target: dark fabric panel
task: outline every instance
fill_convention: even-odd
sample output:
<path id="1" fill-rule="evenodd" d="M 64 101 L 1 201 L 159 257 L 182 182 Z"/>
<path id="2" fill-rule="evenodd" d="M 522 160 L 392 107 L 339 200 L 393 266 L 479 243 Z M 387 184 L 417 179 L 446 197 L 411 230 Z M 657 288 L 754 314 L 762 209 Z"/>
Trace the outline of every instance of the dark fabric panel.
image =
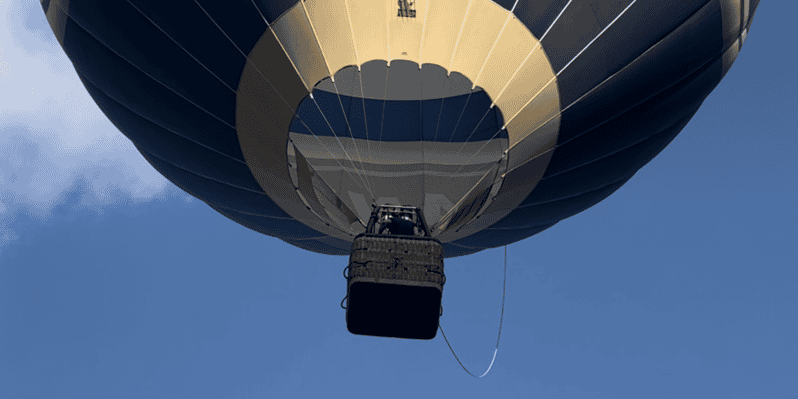
<path id="1" fill-rule="evenodd" d="M 499 129 L 504 125 L 505 121 L 503 114 L 499 108 L 500 107 L 494 107 L 491 114 L 486 117 L 492 117 L 494 121 L 496 128 Z M 506 129 L 501 131 L 496 137 L 499 138 L 509 139 L 508 133 Z"/>
<path id="2" fill-rule="evenodd" d="M 462 207 L 453 215 L 448 223 L 449 228 L 455 228 L 455 231 L 459 231 L 463 226 L 458 226 L 459 222 L 465 223 L 466 221 L 471 220 L 482 207 L 486 201 L 491 192 L 490 187 L 487 187 L 472 200 L 462 205 Z"/>
<path id="3" fill-rule="evenodd" d="M 460 117 L 468 99 L 469 94 L 444 98 L 442 102 L 442 107 L 440 111 L 440 116 L 437 123 L 437 132 L 433 134 L 434 141 L 443 142 L 448 142 L 454 133 L 455 125 Z"/>
<path id="4" fill-rule="evenodd" d="M 41 5 L 42 7 L 44 12 L 46 13 L 49 7 L 50 1 L 51 0 L 42 0 Z"/>
<path id="5" fill-rule="evenodd" d="M 464 96 L 465 102 L 460 106 L 454 102 L 444 102 L 444 107 L 448 108 L 452 107 L 451 111 L 444 108 L 443 115 L 451 115 L 451 119 L 446 121 L 446 125 L 452 127 L 447 129 L 450 133 L 444 136 L 448 142 L 463 142 L 467 141 L 471 133 L 474 132 L 475 125 L 479 122 L 481 118 L 488 110 L 489 105 L 478 110 L 478 105 L 485 105 L 478 99 L 478 93 L 484 93 L 485 92 L 472 93 Z"/>
<path id="6" fill-rule="evenodd" d="M 541 204 L 517 208 L 499 222 L 490 227 L 491 231 L 495 229 L 515 229 L 556 223 L 564 219 L 575 215 L 595 205 L 606 198 L 617 190 L 630 179 L 625 177 L 623 180 L 612 183 L 596 190 L 590 191 L 579 195 Z"/>
<path id="7" fill-rule="evenodd" d="M 319 108 L 314 100 L 307 96 L 300 104 L 295 115 L 294 121 L 290 130 L 294 132 L 300 132 L 308 134 L 312 133 L 318 136 L 332 136 L 332 133 L 324 117 L 319 110 Z M 298 126 L 300 120 L 306 126 Z"/>
<path id="8" fill-rule="evenodd" d="M 347 111 L 349 124 L 354 138 L 361 139 L 366 139 L 368 131 L 372 127 L 366 124 L 365 106 L 363 98 L 351 98 L 347 96 L 341 96 L 342 101 Z"/>
<path id="9" fill-rule="evenodd" d="M 421 116 L 420 112 L 421 108 L 420 101 L 385 101 L 385 111 L 381 137 L 383 141 L 419 141 L 422 139 L 421 126 Z"/>
<path id="10" fill-rule="evenodd" d="M 501 115 L 498 107 L 494 107 L 483 117 L 481 122 L 477 121 L 479 125 L 475 131 L 472 127 L 472 133 L 468 133 L 472 136 L 467 141 L 471 142 L 478 141 L 488 140 L 496 138 L 508 138 L 507 130 L 502 130 L 503 122 L 499 115 Z"/>
<path id="11" fill-rule="evenodd" d="M 421 130 L 422 128 L 422 138 L 426 141 L 435 141 L 436 131 L 438 125 L 439 117 L 444 99 L 434 99 L 432 100 L 422 101 L 421 107 L 422 119 Z"/>
<path id="12" fill-rule="evenodd" d="M 562 145 L 558 146 L 544 176 L 544 180 L 552 176 L 583 165 L 618 151 L 655 134 L 662 130 L 691 117 L 718 83 L 722 72 L 718 57 L 715 62 L 708 64 L 672 87 L 621 115 L 578 136 Z"/>
<path id="13" fill-rule="evenodd" d="M 333 136 L 330 125 L 338 137 L 350 137 L 347 122 L 353 131 L 352 135 L 356 138 L 366 139 L 368 127 L 368 139 L 386 141 L 415 141 L 422 140 L 444 142 L 458 142 L 487 140 L 496 137 L 507 138 L 507 131 L 499 131 L 503 122 L 497 106 L 490 110 L 490 100 L 484 91 L 479 91 L 470 96 L 466 95 L 451 98 L 420 101 L 377 100 L 339 95 L 321 90 L 315 90 L 313 99 L 306 97 L 298 108 L 298 118 L 292 122 L 291 132 L 307 134 L 313 133 L 318 136 Z M 299 120 L 303 121 L 308 127 L 300 126 Z M 344 118 L 344 111 L 348 116 Z"/>
<path id="14" fill-rule="evenodd" d="M 248 54 L 252 49 L 257 41 L 267 29 L 267 25 L 259 13 L 252 0 L 227 0 L 223 1 L 213 0 L 196 0 L 222 30 L 236 45 L 243 53 Z"/>
<path id="15" fill-rule="evenodd" d="M 615 120 L 596 129 L 605 133 L 590 132 L 595 135 L 569 150 L 567 145 L 557 149 L 544 178 L 519 207 L 495 225 L 499 227 L 526 226 L 558 219 L 557 212 L 562 212 L 561 219 L 580 212 L 579 201 L 586 208 L 598 202 L 611 193 L 613 184 L 627 180 L 665 148 L 690 120 L 700 104 L 718 83 L 723 68 L 719 54 L 713 62 L 706 65 L 673 87 L 628 112 Z M 598 149 L 601 137 L 614 137 L 612 131 L 635 132 L 638 137 L 650 136 L 652 131 L 660 132 L 648 139 L 617 152 L 597 157 L 588 152 L 592 142 Z M 583 161 L 589 158 L 593 160 L 576 168 L 575 158 Z M 673 121 L 672 125 L 662 128 L 663 123 Z M 603 146 L 604 151 L 615 146 Z M 567 204 L 558 209 L 557 204 Z M 657 111 L 663 116 L 656 118 Z M 581 146 L 582 151 L 573 151 Z M 538 211 L 528 211 L 529 207 Z M 562 165 L 571 165 L 570 169 Z M 552 170 L 561 170 L 555 174 Z"/>
<path id="16" fill-rule="evenodd" d="M 496 111 L 499 107 L 490 108 L 491 100 L 484 91 L 478 91 L 471 94 L 467 102 L 464 107 L 460 109 L 461 114 L 459 121 L 455 121 L 456 125 L 453 132 L 450 137 L 450 141 L 455 142 L 463 142 L 489 140 L 496 134 L 501 127 L 497 125 Z"/>
<path id="17" fill-rule="evenodd" d="M 565 198 L 579 195 L 586 192 L 596 190 L 611 182 L 630 178 L 642 167 L 646 164 L 665 148 L 689 121 L 693 114 L 691 114 L 679 123 L 642 142 L 632 146 L 626 149 L 583 166 L 540 181 L 536 187 L 520 206 L 525 206 L 554 201 Z"/>
<path id="18" fill-rule="evenodd" d="M 272 24 L 295 4 L 299 1 L 297 0 L 253 0 L 262 14 L 269 24 Z"/>
<path id="19" fill-rule="evenodd" d="M 493 0 L 493 2 L 501 6 L 507 10 L 511 10 L 516 0 Z"/>
<path id="20" fill-rule="evenodd" d="M 549 28 L 568 2 L 568 0 L 519 0 L 514 10 L 514 14 L 530 31 L 539 41 L 543 35 Z"/>
<path id="21" fill-rule="evenodd" d="M 628 64 L 687 20 L 708 2 L 708 0 L 683 2 L 643 1 L 635 4 L 576 59 L 568 67 L 558 78 L 558 86 L 561 103 L 566 106 Z M 691 43 L 679 43 L 684 51 L 671 53 L 670 63 L 681 63 L 678 58 L 707 56 L 707 48 L 719 44 L 722 37 L 720 20 L 712 19 L 712 15 L 703 13 L 712 20 L 701 25 L 699 29 L 693 29 L 690 42 L 701 41 L 705 44 L 699 47 Z M 712 1 L 710 8 L 717 8 L 719 3 Z M 636 85 L 638 82 L 623 82 L 622 84 Z M 674 60 L 673 54 L 680 54 Z"/>
<path id="22" fill-rule="evenodd" d="M 386 102 L 382 100 L 365 99 L 366 121 L 368 128 L 368 140 L 379 140 L 382 135 L 383 123 L 383 116 Z"/>
<path id="23" fill-rule="evenodd" d="M 81 76 L 82 81 L 92 97 L 104 113 L 115 125 L 119 130 L 139 147 L 161 159 L 165 159 L 176 166 L 196 174 L 234 186 L 263 193 L 263 191 L 251 174 L 247 165 L 218 153 L 166 130 L 134 113 L 109 97 L 90 82 Z"/>
<path id="24" fill-rule="evenodd" d="M 308 123 L 301 119 L 295 114 L 291 124 L 290 131 L 291 132 L 309 135 L 312 135 L 312 133 L 306 125 Z"/>
<path id="25" fill-rule="evenodd" d="M 323 236 L 322 234 L 293 219 L 284 219 L 264 217 L 238 212 L 229 208 L 221 207 L 215 204 L 208 204 L 216 211 L 228 218 L 246 227 L 266 235 L 277 237 L 285 240 L 310 238 Z"/>
<path id="26" fill-rule="evenodd" d="M 71 18 L 67 22 L 64 44 L 64 49 L 78 72 L 110 97 L 141 116 L 165 128 L 237 159 L 244 161 L 235 130 L 208 114 L 153 80 L 134 67 L 117 56 L 82 29 Z"/>
<path id="27" fill-rule="evenodd" d="M 698 96 L 690 97 L 688 93 L 679 93 L 682 95 L 664 99 L 658 98 L 658 105 L 651 101 L 649 107 L 642 106 L 624 114 L 624 118 L 617 118 L 592 130 L 557 148 L 544 175 L 545 179 L 585 165 L 622 150 L 651 137 L 691 117 L 696 111 L 706 96 Z M 686 109 L 679 109 L 678 106 L 686 106 Z M 665 111 L 673 108 L 677 108 L 672 111 Z M 679 103 L 680 98 L 685 102 Z"/>
<path id="28" fill-rule="evenodd" d="M 571 3 L 548 34 L 542 41 L 542 45 L 545 50 L 553 69 L 557 74 L 567 64 L 616 17 L 623 11 L 632 0 L 615 0 L 613 1 L 575 1 Z"/>
<path id="29" fill-rule="evenodd" d="M 246 59 L 192 0 L 172 0 L 168 1 L 146 0 L 129 0 L 133 5 L 150 20 L 167 34 L 198 61 L 233 89 L 237 89 Z"/>
<path id="30" fill-rule="evenodd" d="M 199 176 L 171 164 L 151 154 L 140 147 L 137 147 L 142 156 L 161 174 L 187 193 L 207 203 L 225 207 L 227 209 L 254 214 L 286 219 L 291 218 L 266 195 L 244 190 Z"/>
<path id="31" fill-rule="evenodd" d="M 576 136 L 616 116 L 671 87 L 711 61 L 721 53 L 722 45 L 720 31 L 720 10 L 713 6 L 707 6 L 698 12 L 655 47 L 620 71 L 608 81 L 600 85 L 588 95 L 569 107 L 563 114 L 558 141 L 558 145 L 566 142 Z M 709 33 L 705 28 L 705 24 L 718 27 L 716 33 Z"/>
<path id="32" fill-rule="evenodd" d="M 111 2 L 103 0 L 83 0 L 69 2 L 69 16 L 94 37 L 126 61 L 132 64 L 149 76 L 185 97 L 195 104 L 231 125 L 235 125 L 235 93 L 200 65 L 127 2 Z"/>
<path id="33" fill-rule="evenodd" d="M 283 239 L 283 241 L 287 243 L 295 246 L 301 249 L 307 250 L 313 252 L 328 255 L 344 255 L 348 256 L 350 253 L 350 249 L 345 249 L 331 246 L 316 240 L 293 240 Z"/>
<path id="34" fill-rule="evenodd" d="M 562 145 L 558 146 L 544 176 L 544 178 L 581 166 L 618 151 L 656 134 L 664 127 L 668 127 L 678 123 L 689 115 L 693 115 L 717 83 L 711 71 L 683 81 L 666 91 L 616 118 L 585 132 Z"/>
<path id="35" fill-rule="evenodd" d="M 472 253 L 478 252 L 483 249 L 499 247 L 517 242 L 543 231 L 554 225 L 553 224 L 542 226 L 536 226 L 527 228 L 513 229 L 487 229 L 453 242 L 455 244 L 459 244 L 464 246 L 477 248 Z M 448 258 L 448 253 L 444 255 Z"/>
<path id="36" fill-rule="evenodd" d="M 668 113 L 666 118 L 657 118 L 663 109 L 658 108 L 643 108 L 627 113 L 628 117 L 615 119 L 608 123 L 586 133 L 556 149 L 544 176 L 545 179 L 591 163 L 615 153 L 647 139 L 689 118 L 694 114 L 704 98 L 690 98 L 693 108 L 689 110 L 679 110 L 678 112 Z M 647 116 L 654 119 L 646 119 Z"/>
<path id="37" fill-rule="evenodd" d="M 342 99 L 347 96 L 340 96 L 335 93 L 331 93 L 317 89 L 313 94 L 317 104 L 325 120 L 325 124 L 329 124 L 337 136 L 342 137 L 349 137 L 348 126 L 348 122 L 344 114 L 343 103 Z M 327 135 L 332 135 L 329 128 L 322 130 Z M 300 113 L 300 118 L 304 115 Z M 305 100 L 310 99 L 307 96 Z"/>
<path id="38" fill-rule="evenodd" d="M 359 99 L 360 106 L 362 109 L 362 99 L 356 98 L 342 95 L 337 97 L 339 103 L 339 107 L 346 116 L 347 130 L 357 129 L 353 125 L 352 120 L 354 116 L 359 115 L 353 113 L 353 102 Z M 359 117 L 362 121 L 363 118 L 363 112 L 360 108 Z M 363 130 L 362 126 L 360 129 Z"/>

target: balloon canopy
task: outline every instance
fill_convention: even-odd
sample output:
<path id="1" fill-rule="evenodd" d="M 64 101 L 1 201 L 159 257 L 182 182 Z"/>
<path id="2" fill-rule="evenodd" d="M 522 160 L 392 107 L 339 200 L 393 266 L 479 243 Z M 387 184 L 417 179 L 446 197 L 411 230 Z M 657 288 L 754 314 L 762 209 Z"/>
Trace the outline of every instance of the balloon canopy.
<path id="1" fill-rule="evenodd" d="M 590 207 L 613 193 L 673 140 L 728 71 L 746 38 L 758 0 L 651 1 L 493 0 L 184 0 L 167 1 L 41 0 L 54 33 L 91 96 L 117 128 L 131 140 L 147 161 L 176 185 L 239 224 L 302 248 L 325 254 L 348 255 L 355 235 L 363 232 L 374 204 L 413 206 L 420 208 L 433 236 L 443 243 L 446 257 L 465 255 L 522 240 Z"/>

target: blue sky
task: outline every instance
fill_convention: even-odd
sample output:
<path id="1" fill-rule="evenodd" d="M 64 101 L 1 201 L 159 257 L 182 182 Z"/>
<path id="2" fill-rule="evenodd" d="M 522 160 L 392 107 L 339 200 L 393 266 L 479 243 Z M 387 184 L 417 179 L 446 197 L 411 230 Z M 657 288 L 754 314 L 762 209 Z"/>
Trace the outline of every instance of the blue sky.
<path id="1" fill-rule="evenodd" d="M 763 2 L 758 9 L 747 41 L 733 68 L 674 142 L 616 193 L 598 205 L 538 235 L 509 246 L 506 308 L 500 348 L 492 371 L 482 380 L 463 373 L 440 335 L 430 342 L 349 335 L 339 303 L 345 294 L 344 257 L 315 255 L 239 226 L 175 187 L 152 169 L 94 105 L 50 31 L 36 1 L 0 0 L 0 241 L 0 398 L 131 398 L 408 397 L 641 398 L 795 398 L 798 393 L 798 322 L 794 316 L 798 298 L 798 173 L 797 58 L 789 43 L 798 6 L 792 2 Z M 486 369 L 493 353 L 501 308 L 503 249 L 448 260 L 442 324 L 461 361 L 478 375 Z"/>

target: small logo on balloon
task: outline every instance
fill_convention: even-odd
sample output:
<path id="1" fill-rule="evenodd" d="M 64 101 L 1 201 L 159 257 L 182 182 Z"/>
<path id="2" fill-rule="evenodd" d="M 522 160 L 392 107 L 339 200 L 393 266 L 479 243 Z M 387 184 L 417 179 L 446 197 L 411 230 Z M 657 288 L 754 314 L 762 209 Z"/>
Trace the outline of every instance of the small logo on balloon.
<path id="1" fill-rule="evenodd" d="M 416 18 L 415 1 L 407 0 L 398 0 L 398 5 L 399 7 L 397 16 L 399 17 Z"/>

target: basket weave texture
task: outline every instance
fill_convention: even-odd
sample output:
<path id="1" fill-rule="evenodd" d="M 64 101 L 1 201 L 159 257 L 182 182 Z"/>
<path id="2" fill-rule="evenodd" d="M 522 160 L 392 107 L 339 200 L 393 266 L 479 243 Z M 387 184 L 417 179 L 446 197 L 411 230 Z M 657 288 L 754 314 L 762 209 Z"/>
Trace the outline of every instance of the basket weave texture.
<path id="1" fill-rule="evenodd" d="M 445 282 L 443 271 L 443 249 L 441 244 L 435 240 L 374 236 L 366 235 L 358 237 L 354 240 L 350 257 L 348 277 L 350 280 L 357 277 L 373 278 L 381 282 L 390 283 L 390 280 L 424 282 L 433 283 L 442 287 Z"/>

